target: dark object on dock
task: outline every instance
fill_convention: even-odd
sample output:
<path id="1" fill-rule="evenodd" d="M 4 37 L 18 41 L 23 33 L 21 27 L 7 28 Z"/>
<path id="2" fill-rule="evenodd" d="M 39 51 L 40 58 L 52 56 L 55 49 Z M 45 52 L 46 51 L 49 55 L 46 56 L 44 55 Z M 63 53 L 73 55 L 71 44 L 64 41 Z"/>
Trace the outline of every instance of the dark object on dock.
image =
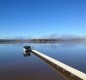
<path id="1" fill-rule="evenodd" d="M 30 56 L 31 54 L 31 47 L 29 46 L 24 46 L 23 48 L 24 52 L 23 55 L 26 56 Z"/>
<path id="2" fill-rule="evenodd" d="M 31 52 L 31 47 L 29 46 L 24 46 L 24 52 Z"/>

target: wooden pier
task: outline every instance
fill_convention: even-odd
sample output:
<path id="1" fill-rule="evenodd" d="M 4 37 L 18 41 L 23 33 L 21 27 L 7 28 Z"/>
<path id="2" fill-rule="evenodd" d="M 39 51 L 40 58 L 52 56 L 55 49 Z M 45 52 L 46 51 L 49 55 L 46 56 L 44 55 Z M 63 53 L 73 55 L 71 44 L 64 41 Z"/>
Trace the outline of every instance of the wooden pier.
<path id="1" fill-rule="evenodd" d="M 82 72 L 67 65 L 61 62 L 46 55 L 42 53 L 35 50 L 32 50 L 32 54 L 33 53 L 37 56 L 48 64 L 55 69 L 55 70 L 61 74 L 69 80 L 86 80 L 86 74 Z"/>

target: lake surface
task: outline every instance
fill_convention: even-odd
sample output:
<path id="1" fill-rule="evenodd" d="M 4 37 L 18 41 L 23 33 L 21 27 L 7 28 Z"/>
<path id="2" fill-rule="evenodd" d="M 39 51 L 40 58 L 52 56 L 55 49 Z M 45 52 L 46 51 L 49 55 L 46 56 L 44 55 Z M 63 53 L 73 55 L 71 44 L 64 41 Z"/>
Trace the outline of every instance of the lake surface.
<path id="1" fill-rule="evenodd" d="M 67 80 L 55 71 L 48 65 L 45 63 L 40 59 L 32 53 L 31 52 L 31 56 L 26 56 L 26 58 L 23 54 L 23 46 L 25 45 L 29 45 L 33 48 L 31 49 L 35 49 L 45 54 L 62 62 L 83 72 L 86 73 L 86 61 L 85 63 L 86 55 L 86 44 L 65 44 L 67 43 L 63 44 L 32 44 L 26 43 L 28 44 L 24 43 L 26 44 L 0 44 L 0 80 Z"/>

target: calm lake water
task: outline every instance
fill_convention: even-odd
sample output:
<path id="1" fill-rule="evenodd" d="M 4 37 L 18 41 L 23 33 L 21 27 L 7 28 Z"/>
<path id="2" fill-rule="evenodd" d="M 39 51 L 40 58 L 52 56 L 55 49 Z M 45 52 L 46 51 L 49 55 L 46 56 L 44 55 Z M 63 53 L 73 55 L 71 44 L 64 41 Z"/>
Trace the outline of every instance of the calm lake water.
<path id="1" fill-rule="evenodd" d="M 26 44 L 0 44 L 0 80 L 67 80 L 55 71 L 48 65 L 32 53 L 31 52 L 31 56 L 29 56 L 25 57 L 23 54 L 23 47 L 24 45 L 28 45 L 32 46 L 32 49 L 35 49 L 45 54 L 62 62 L 83 72 L 86 73 L 86 61 L 85 63 L 86 55 L 86 44 L 65 44 L 67 43 L 63 44 L 32 44 L 26 43 L 28 44 L 24 43 Z"/>

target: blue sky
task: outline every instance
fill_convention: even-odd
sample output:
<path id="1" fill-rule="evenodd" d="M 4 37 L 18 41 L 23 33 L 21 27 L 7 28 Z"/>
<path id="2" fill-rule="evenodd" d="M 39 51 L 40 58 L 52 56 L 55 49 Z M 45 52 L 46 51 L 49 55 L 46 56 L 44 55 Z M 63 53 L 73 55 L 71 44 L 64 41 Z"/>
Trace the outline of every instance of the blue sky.
<path id="1" fill-rule="evenodd" d="M 37 37 L 41 36 L 54 34 L 61 35 L 69 35 L 86 36 L 86 0 L 0 0 L 0 38 L 5 37 L 11 37 L 9 38 L 18 37 Z"/>

